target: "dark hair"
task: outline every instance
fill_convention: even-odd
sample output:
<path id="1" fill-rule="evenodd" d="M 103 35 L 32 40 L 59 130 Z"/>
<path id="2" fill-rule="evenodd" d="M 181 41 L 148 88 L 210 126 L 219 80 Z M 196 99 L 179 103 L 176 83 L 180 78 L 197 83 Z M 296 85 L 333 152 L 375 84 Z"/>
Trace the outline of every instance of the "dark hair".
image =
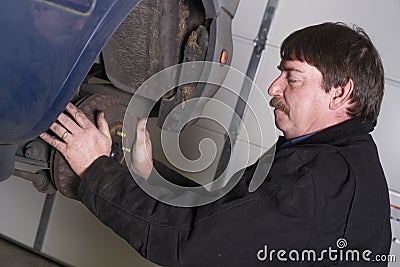
<path id="1" fill-rule="evenodd" d="M 370 121 L 376 126 L 377 118 L 379 113 L 384 91 L 384 71 L 380 56 L 369 37 L 361 28 L 354 26 L 353 29 L 342 23 L 325 23 L 317 25 L 311 26 L 297 31 L 288 36 L 281 45 L 281 60 L 296 60 L 305 61 L 309 64 L 317 68 L 323 75 L 323 87 L 328 93 L 332 87 L 343 86 L 347 84 L 350 79 L 353 80 L 354 88 L 351 97 L 352 106 L 346 111 L 350 117 L 360 117 Z"/>

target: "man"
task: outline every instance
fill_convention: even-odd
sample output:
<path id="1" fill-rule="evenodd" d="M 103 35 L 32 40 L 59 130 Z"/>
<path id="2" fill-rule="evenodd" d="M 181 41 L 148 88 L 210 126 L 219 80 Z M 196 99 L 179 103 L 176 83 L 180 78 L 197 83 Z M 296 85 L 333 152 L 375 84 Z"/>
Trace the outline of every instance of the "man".
<path id="1" fill-rule="evenodd" d="M 62 142 L 45 133 L 41 137 L 63 153 L 76 173 L 82 178 L 79 194 L 83 203 L 104 223 L 125 239 L 146 258 L 164 266 L 254 266 L 263 265 L 280 266 L 322 266 L 338 264 L 345 266 L 364 266 L 376 256 L 389 254 L 391 239 L 389 211 L 388 189 L 375 144 L 369 133 L 376 124 L 384 89 L 384 73 L 379 55 L 368 36 L 359 28 L 352 29 L 343 24 L 325 23 L 298 30 L 287 37 L 281 47 L 280 75 L 271 85 L 267 92 L 273 97 L 270 104 L 274 109 L 276 126 L 285 134 L 277 141 L 277 149 L 273 164 L 264 183 L 254 193 L 249 193 L 248 185 L 255 170 L 255 165 L 248 167 L 239 183 L 225 196 L 214 203 L 194 208 L 178 208 L 161 203 L 147 195 L 136 184 L 126 168 L 108 158 L 110 150 L 110 140 L 107 124 L 103 116 L 98 117 L 98 129 L 92 125 L 80 111 L 70 104 L 67 109 L 75 121 L 63 113 L 51 127 L 53 133 L 64 138 Z M 151 151 L 151 143 L 145 128 L 145 121 L 139 121 L 137 131 L 137 141 L 133 152 L 137 174 L 145 178 L 151 177 L 152 161 L 145 151 Z M 175 172 L 163 169 L 163 176 L 173 180 L 180 178 Z M 371 266 L 387 266 L 386 262 L 370 262 Z"/>

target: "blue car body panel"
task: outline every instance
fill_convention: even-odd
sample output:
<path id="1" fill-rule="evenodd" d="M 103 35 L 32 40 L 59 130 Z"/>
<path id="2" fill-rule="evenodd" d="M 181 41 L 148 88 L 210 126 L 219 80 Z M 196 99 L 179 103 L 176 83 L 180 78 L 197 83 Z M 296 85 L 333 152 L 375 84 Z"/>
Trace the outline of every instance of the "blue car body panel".
<path id="1" fill-rule="evenodd" d="M 0 124 L 2 129 L 0 133 L 0 144 L 11 144 L 34 137 L 47 130 L 50 125 L 63 110 L 85 77 L 96 58 L 112 33 L 140 0 L 49 0 L 45 1 L 33 0 L 18 0 L 14 2 L 8 1 L 1 1 L 0 6 L 1 13 L 0 20 L 0 56 L 0 77 L 2 86 L 0 98 Z"/>
<path id="2" fill-rule="evenodd" d="M 7 162 L 13 162 L 16 145 L 20 141 L 32 139 L 48 129 L 69 102 L 89 71 L 93 63 L 107 41 L 118 26 L 140 0 L 16 0 L 14 1 L 0 1 L 0 79 L 2 86 L 0 94 L 0 179 L 10 172 L 11 167 L 5 166 Z"/>

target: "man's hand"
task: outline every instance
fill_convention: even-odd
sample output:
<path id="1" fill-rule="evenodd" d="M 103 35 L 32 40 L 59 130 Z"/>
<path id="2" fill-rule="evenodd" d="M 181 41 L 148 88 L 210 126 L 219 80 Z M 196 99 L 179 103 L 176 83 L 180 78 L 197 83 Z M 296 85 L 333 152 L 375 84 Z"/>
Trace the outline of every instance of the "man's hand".
<path id="1" fill-rule="evenodd" d="M 112 142 L 107 121 L 105 120 L 103 111 L 99 114 L 97 120 L 98 128 L 90 121 L 84 113 L 72 104 L 70 102 L 65 109 L 71 115 L 72 119 L 67 115 L 63 113 L 57 118 L 57 121 L 52 124 L 50 128 L 60 139 L 57 138 L 46 133 L 43 133 L 39 136 L 45 141 L 61 152 L 77 175 L 81 178 L 87 168 L 98 158 L 102 156 L 109 156 L 110 154 Z"/>
<path id="2" fill-rule="evenodd" d="M 132 160 L 133 158 L 132 166 L 135 173 L 146 179 L 150 176 L 153 167 L 152 154 L 152 147 L 149 133 L 146 129 L 146 125 L 147 121 L 146 119 L 141 119 L 137 124 L 137 128 L 136 141 L 132 153 Z"/>

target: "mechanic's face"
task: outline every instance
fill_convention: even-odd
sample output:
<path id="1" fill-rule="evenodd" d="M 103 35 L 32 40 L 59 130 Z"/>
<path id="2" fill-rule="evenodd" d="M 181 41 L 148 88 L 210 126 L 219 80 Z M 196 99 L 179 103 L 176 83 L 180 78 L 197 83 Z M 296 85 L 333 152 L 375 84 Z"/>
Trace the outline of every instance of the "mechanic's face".
<path id="1" fill-rule="evenodd" d="M 294 60 L 287 61 L 283 59 L 278 68 L 281 72 L 280 76 L 272 83 L 268 90 L 269 95 L 273 97 L 271 101 L 271 105 L 274 109 L 276 127 L 284 133 L 286 139 L 291 139 L 315 132 L 326 127 L 326 120 L 329 109 L 330 95 L 322 88 L 323 80 L 321 72 L 316 68 L 305 62 Z"/>

